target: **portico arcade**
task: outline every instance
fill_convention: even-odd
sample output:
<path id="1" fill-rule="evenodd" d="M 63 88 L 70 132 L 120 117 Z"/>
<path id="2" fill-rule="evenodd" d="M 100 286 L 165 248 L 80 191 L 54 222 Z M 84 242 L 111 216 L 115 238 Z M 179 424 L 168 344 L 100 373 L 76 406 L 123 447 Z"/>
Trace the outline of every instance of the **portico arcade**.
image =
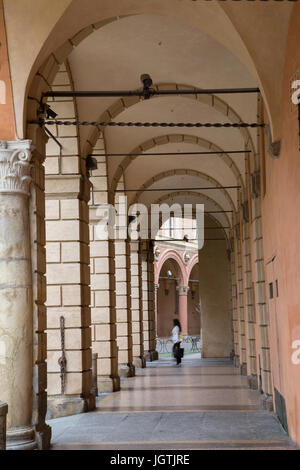
<path id="1" fill-rule="evenodd" d="M 8 404 L 7 427 L 7 447 L 21 449 L 50 448 L 51 430 L 45 419 L 95 410 L 97 400 L 92 373 L 93 353 L 98 392 L 115 392 L 122 389 L 120 377 L 134 377 L 136 370 L 157 359 L 156 344 L 155 288 L 156 284 L 154 240 L 150 236 L 136 242 L 128 237 L 102 240 L 98 231 L 100 205 L 111 205 L 128 221 L 118 204 L 118 196 L 127 196 L 128 206 L 139 202 L 148 208 L 157 203 L 205 204 L 205 243 L 185 267 L 183 258 L 171 261 L 180 288 L 189 287 L 189 280 L 197 281 L 201 303 L 202 355 L 207 358 L 234 356 L 235 367 L 247 378 L 249 387 L 260 391 L 262 406 L 278 415 L 292 440 L 300 445 L 299 364 L 292 358 L 299 340 L 299 225 L 299 133 L 297 107 L 291 103 L 291 83 L 299 78 L 300 3 L 296 2 L 232 2 L 176 0 L 113 0 L 59 0 L 0 0 L 0 196 L 1 200 L 0 219 L 0 401 Z M 146 100 L 139 96 L 103 97 L 56 96 L 43 99 L 56 115 L 51 124 L 40 125 L 42 93 L 102 90 L 142 90 L 139 78 L 142 73 L 150 73 L 155 91 L 171 90 L 222 89 L 224 93 L 158 95 Z M 137 126 L 102 126 L 100 122 L 256 124 L 242 127 Z M 226 93 L 224 89 L 260 88 L 256 93 Z M 97 161 L 97 168 L 86 161 L 91 156 Z M 188 296 L 178 295 L 188 304 Z M 63 125 L 67 120 L 78 124 Z M 186 317 L 186 334 L 190 320 Z"/>

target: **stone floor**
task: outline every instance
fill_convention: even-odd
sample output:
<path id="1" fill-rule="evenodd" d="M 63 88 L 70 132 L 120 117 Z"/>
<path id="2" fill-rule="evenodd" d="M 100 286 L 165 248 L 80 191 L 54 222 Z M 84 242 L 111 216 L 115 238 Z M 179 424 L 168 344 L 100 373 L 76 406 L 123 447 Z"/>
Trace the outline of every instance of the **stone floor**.
<path id="1" fill-rule="evenodd" d="M 103 395 L 99 397 L 97 410 L 93 412 L 49 421 L 53 434 L 53 449 L 62 450 L 66 449 L 115 450 L 156 450 L 231 449 L 294 449 L 293 445 L 273 414 L 259 408 L 259 392 L 247 389 L 247 379 L 241 376 L 228 360 L 203 360 L 197 354 L 184 358 L 181 366 L 176 366 L 172 359 L 162 359 L 154 363 L 148 363 L 146 369 L 138 369 L 136 377 L 122 381 L 122 392 Z"/>

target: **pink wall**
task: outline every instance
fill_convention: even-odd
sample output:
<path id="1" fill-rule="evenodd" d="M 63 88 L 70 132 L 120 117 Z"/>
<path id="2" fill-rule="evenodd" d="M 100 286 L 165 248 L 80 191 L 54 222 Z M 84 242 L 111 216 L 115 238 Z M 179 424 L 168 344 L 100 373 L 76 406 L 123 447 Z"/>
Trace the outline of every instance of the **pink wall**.
<path id="1" fill-rule="evenodd" d="M 286 58 L 282 100 L 282 147 L 280 156 L 278 160 L 273 160 L 266 152 L 266 194 L 263 200 L 263 221 L 264 251 L 266 264 L 267 284 L 277 279 L 279 284 L 279 297 L 274 301 L 269 301 L 272 367 L 274 379 L 274 384 L 286 400 L 288 424 L 290 437 L 300 445 L 300 364 L 296 365 L 292 363 L 292 342 L 300 339 L 300 191 L 300 163 L 298 118 L 296 106 L 292 105 L 290 97 L 291 93 L 290 82 L 296 78 L 300 80 L 300 6 L 299 1 L 293 8 L 286 52 Z M 275 255 L 275 262 L 270 262 Z"/>

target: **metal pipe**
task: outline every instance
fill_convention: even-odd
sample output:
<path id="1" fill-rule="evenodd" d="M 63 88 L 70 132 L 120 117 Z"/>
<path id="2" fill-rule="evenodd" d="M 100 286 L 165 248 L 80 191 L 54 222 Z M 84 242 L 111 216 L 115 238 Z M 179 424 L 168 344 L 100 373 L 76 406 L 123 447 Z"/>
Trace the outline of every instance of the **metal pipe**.
<path id="1" fill-rule="evenodd" d="M 46 132 L 57 144 L 60 148 L 61 150 L 63 147 L 62 145 L 58 140 L 51 132 L 47 127 L 44 127 L 44 128 Z"/>
<path id="2" fill-rule="evenodd" d="M 95 98 L 108 97 L 130 97 L 134 96 L 143 97 L 145 96 L 145 90 L 135 90 L 131 91 L 125 90 L 119 90 L 117 91 L 49 91 L 42 94 L 42 97 L 67 98 L 90 98 L 97 97 Z M 213 94 L 217 94 L 258 93 L 260 88 L 234 88 L 212 89 L 196 89 L 192 90 L 188 89 L 168 90 L 158 90 L 149 88 L 148 93 L 149 96 L 164 95 L 190 95 Z"/>
<path id="3" fill-rule="evenodd" d="M 143 156 L 166 156 L 189 155 L 207 155 L 230 154 L 240 154 L 251 153 L 251 151 L 249 150 L 237 150 L 233 151 L 224 151 L 196 152 L 173 152 L 145 153 L 147 154 L 139 153 L 132 153 L 128 154 L 122 153 L 116 153 L 90 154 L 87 156 L 94 157 L 120 157 Z"/>
<path id="4" fill-rule="evenodd" d="M 242 187 L 238 185 L 233 185 L 235 186 L 221 186 L 203 187 L 183 188 L 168 188 L 148 189 L 131 189 L 115 190 L 115 193 L 138 192 L 149 192 L 170 191 L 180 191 L 201 190 L 205 190 L 226 189 L 239 189 Z"/>
<path id="5" fill-rule="evenodd" d="M 205 214 L 209 214 L 222 213 L 231 213 L 234 211 L 232 210 L 229 210 L 225 211 L 214 211 L 206 212 L 205 210 Z"/>
<path id="6" fill-rule="evenodd" d="M 179 242 L 184 242 L 184 240 L 180 239 L 161 240 L 154 239 L 156 240 L 152 240 L 157 243 L 161 243 L 166 242 L 164 243 Z M 222 241 L 226 240 L 225 236 L 224 238 L 214 238 L 204 239 L 204 241 Z M 187 242 L 184 243 L 189 243 L 193 241 L 198 241 L 198 239 L 192 239 Z"/>
<path id="7" fill-rule="evenodd" d="M 61 174 L 62 170 L 62 151 L 63 147 L 61 143 L 58 140 L 51 132 L 47 127 L 44 127 L 45 132 L 52 138 L 59 147 L 59 157 L 58 161 L 59 169 L 59 174 Z"/>

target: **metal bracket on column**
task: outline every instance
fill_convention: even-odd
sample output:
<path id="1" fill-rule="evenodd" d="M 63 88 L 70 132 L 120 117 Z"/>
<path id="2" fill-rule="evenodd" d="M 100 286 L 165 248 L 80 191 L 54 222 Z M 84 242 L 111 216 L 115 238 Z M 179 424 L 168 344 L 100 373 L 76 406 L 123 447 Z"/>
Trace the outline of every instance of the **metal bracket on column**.
<path id="1" fill-rule="evenodd" d="M 269 126 L 265 124 L 264 128 L 267 144 L 268 152 L 273 159 L 278 159 L 280 155 L 281 149 L 281 140 L 280 140 L 273 142 L 272 141 L 271 131 Z"/>
<path id="2" fill-rule="evenodd" d="M 66 370 L 67 362 L 65 354 L 65 319 L 62 315 L 60 318 L 60 324 L 61 344 L 62 356 L 59 358 L 58 363 L 59 364 L 61 373 L 60 372 L 61 384 L 61 393 L 63 394 L 65 393 L 66 375 Z"/>
<path id="3" fill-rule="evenodd" d="M 241 203 L 241 206 L 243 218 L 244 222 L 249 222 L 249 205 L 247 199 L 245 202 Z"/>
<path id="4" fill-rule="evenodd" d="M 250 175 L 251 195 L 252 199 L 254 199 L 260 196 L 261 190 L 260 176 L 260 172 L 258 171 L 259 172 L 255 172 Z"/>

